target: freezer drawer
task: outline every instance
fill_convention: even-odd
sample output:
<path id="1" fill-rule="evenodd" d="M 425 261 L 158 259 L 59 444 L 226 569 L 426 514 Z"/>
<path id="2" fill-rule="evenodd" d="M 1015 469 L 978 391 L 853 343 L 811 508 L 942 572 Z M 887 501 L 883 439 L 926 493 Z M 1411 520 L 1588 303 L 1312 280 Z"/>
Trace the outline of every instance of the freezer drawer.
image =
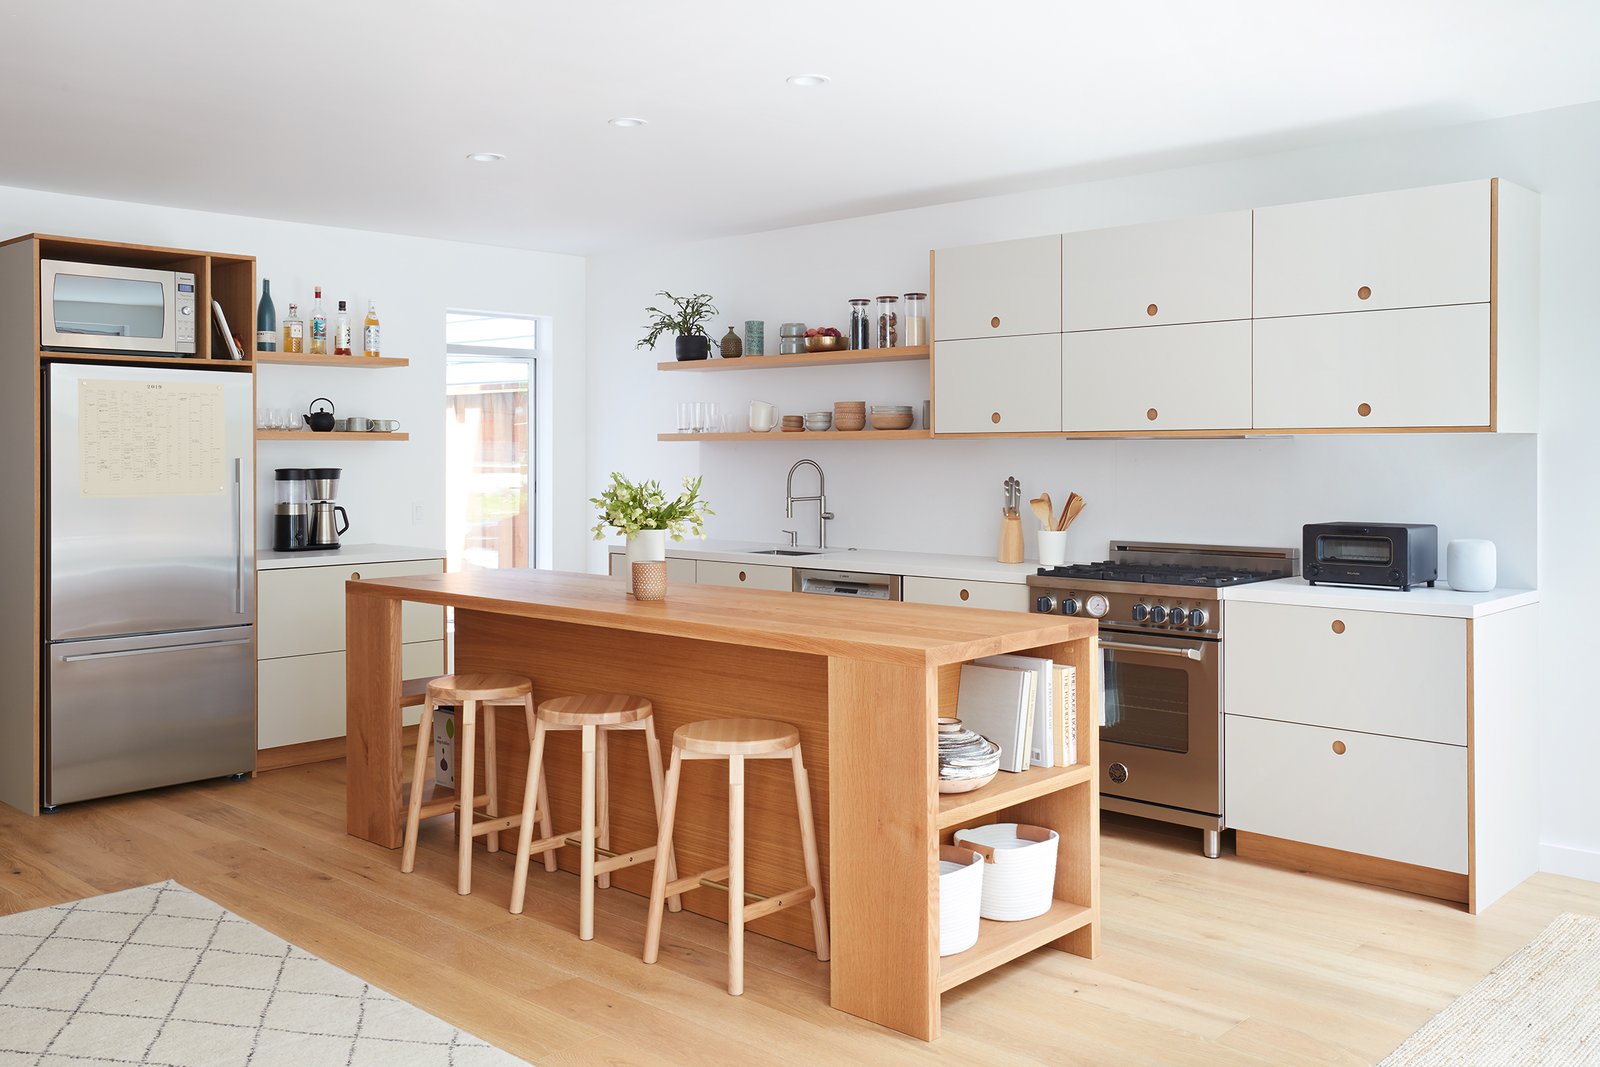
<path id="1" fill-rule="evenodd" d="M 46 646 L 46 670 L 43 801 L 48 806 L 249 771 L 255 767 L 254 627 L 243 626 L 169 634 L 54 643 Z"/>

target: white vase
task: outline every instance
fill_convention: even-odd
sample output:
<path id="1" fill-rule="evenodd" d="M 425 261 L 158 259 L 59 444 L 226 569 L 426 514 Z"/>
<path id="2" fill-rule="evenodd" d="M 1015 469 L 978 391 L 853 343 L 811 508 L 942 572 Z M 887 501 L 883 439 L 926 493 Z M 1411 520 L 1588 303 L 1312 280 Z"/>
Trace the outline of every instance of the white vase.
<path id="1" fill-rule="evenodd" d="M 626 541 L 625 568 L 629 592 L 632 593 L 632 565 L 637 562 L 665 561 L 666 530 L 640 530 Z"/>

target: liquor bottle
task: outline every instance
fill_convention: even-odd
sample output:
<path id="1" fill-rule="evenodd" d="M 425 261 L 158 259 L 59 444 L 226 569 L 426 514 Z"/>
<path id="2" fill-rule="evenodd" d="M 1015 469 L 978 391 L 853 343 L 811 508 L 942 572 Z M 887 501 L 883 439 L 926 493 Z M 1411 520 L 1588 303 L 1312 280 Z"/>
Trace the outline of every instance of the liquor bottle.
<path id="1" fill-rule="evenodd" d="M 270 294 L 270 281 L 263 278 L 261 295 L 258 305 L 256 347 L 258 351 L 272 352 L 276 350 L 276 318 L 275 307 Z"/>
<path id="2" fill-rule="evenodd" d="M 380 328 L 379 319 L 375 310 L 375 305 L 369 300 L 369 306 L 364 322 L 364 355 L 371 357 L 380 357 Z"/>
<path id="3" fill-rule="evenodd" d="M 303 353 L 305 337 L 303 320 L 299 317 L 297 304 L 289 303 L 288 312 L 283 324 L 283 352 L 288 353 Z"/>
<path id="4" fill-rule="evenodd" d="M 311 311 L 309 345 L 310 354 L 328 355 L 328 326 L 327 317 L 321 303 L 322 293 L 319 285 L 314 290 L 314 304 Z"/>
<path id="5" fill-rule="evenodd" d="M 337 356 L 352 356 L 351 344 L 352 340 L 352 325 L 345 300 L 339 300 L 334 332 L 333 353 Z"/>

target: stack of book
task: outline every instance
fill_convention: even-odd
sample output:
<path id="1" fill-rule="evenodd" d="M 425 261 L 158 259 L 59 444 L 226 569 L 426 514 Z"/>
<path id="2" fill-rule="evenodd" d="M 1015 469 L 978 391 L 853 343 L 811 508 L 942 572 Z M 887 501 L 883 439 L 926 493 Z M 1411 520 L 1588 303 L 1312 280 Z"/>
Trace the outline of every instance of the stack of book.
<path id="1" fill-rule="evenodd" d="M 1000 746 L 1000 770 L 1020 772 L 1031 766 L 1048 768 L 1078 763 L 1077 742 L 1076 672 L 1073 666 L 1055 664 L 1052 660 L 1016 655 L 998 655 L 961 666 L 957 716 L 965 726 Z"/>

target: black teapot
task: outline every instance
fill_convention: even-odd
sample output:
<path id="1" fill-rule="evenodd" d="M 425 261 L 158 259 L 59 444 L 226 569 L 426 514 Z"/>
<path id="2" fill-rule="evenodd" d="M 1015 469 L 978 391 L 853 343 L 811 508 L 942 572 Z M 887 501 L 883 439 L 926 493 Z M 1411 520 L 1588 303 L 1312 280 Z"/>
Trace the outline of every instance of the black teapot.
<path id="1" fill-rule="evenodd" d="M 311 402 L 311 407 L 303 417 L 312 432 L 332 432 L 335 424 L 334 406 L 328 398 L 318 398 Z M 319 402 L 328 405 L 326 412 L 315 410 L 314 405 Z"/>

